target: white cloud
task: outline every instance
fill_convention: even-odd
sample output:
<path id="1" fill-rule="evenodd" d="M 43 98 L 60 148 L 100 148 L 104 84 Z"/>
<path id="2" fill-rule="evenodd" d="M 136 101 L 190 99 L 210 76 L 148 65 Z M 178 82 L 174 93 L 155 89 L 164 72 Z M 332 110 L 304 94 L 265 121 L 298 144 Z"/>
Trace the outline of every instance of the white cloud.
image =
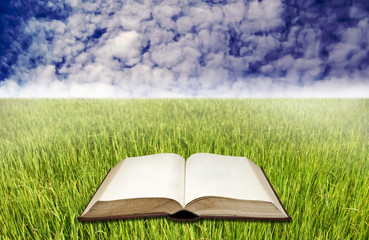
<path id="1" fill-rule="evenodd" d="M 162 29 L 155 26 L 154 25 L 153 29 L 148 29 L 149 35 L 147 36 L 153 46 L 162 44 L 163 43 L 167 43 L 172 41 L 174 37 L 174 33 L 173 32 Z"/>
<path id="2" fill-rule="evenodd" d="M 264 57 L 269 51 L 279 47 L 280 43 L 278 40 L 271 36 L 265 36 L 245 35 L 246 34 L 242 35 L 244 41 L 249 43 L 249 46 L 243 51 L 249 51 L 253 54 L 250 54 L 244 57 L 249 61 L 255 61 L 262 60 Z"/>
<path id="3" fill-rule="evenodd" d="M 178 6 L 174 5 L 168 5 L 164 3 L 154 7 L 152 12 L 154 17 L 158 23 L 161 28 L 166 29 L 170 29 L 174 28 L 175 24 L 173 20 L 172 21 L 172 16 L 173 16 L 179 13 L 181 10 Z"/>
<path id="4" fill-rule="evenodd" d="M 352 28 L 348 28 L 343 34 L 343 42 L 349 44 L 353 45 L 357 45 L 360 44 L 363 39 L 362 33 L 362 29 L 358 27 L 354 27 Z"/>
<path id="5" fill-rule="evenodd" d="M 140 26 L 144 20 L 144 19 L 148 19 L 150 17 L 151 11 L 148 7 L 142 4 L 134 2 L 132 2 L 129 4 L 124 5 L 122 9 L 117 15 L 116 19 L 119 20 L 119 24 L 125 29 L 130 30 L 135 30 L 140 29 Z"/>
<path id="6" fill-rule="evenodd" d="M 225 33 L 217 31 L 210 31 L 206 29 L 202 30 L 201 30 L 196 38 L 198 39 L 199 48 L 200 48 L 202 52 L 206 53 L 210 53 L 223 52 L 229 50 L 227 44 L 227 36 Z"/>
<path id="7" fill-rule="evenodd" d="M 235 23 L 242 21 L 245 15 L 245 5 L 242 3 L 244 2 L 237 2 L 237 3 L 225 5 L 223 8 L 223 10 L 225 18 L 228 22 Z"/>
<path id="8" fill-rule="evenodd" d="M 336 62 L 342 62 L 346 60 L 347 60 L 349 54 L 353 52 L 356 48 L 356 46 L 348 44 L 342 43 L 338 43 L 333 49 L 329 56 L 329 61 Z"/>
<path id="9" fill-rule="evenodd" d="M 213 7 L 211 8 L 208 6 L 204 4 L 198 4 L 200 5 L 193 6 L 188 9 L 188 15 L 191 19 L 193 26 L 197 27 L 199 31 L 200 30 L 203 29 L 207 29 L 211 26 L 218 24 L 220 24 L 223 18 L 223 14 L 221 8 L 217 7 Z"/>
<path id="10" fill-rule="evenodd" d="M 185 16 L 180 18 L 176 21 L 177 29 L 178 33 L 183 34 L 189 32 L 193 26 L 193 23 L 190 17 L 189 16 Z"/>
<path id="11" fill-rule="evenodd" d="M 137 32 L 133 31 L 126 32 L 122 32 L 118 35 L 107 40 L 104 45 L 100 47 L 94 51 L 96 58 L 98 58 L 98 61 L 103 61 L 110 60 L 113 58 L 118 58 L 123 61 L 125 65 L 132 65 L 137 64 L 140 60 L 140 50 L 142 43 L 142 38 Z"/>
<path id="12" fill-rule="evenodd" d="M 250 3 L 247 14 L 249 19 L 254 24 L 249 27 L 255 31 L 256 29 L 265 31 L 270 29 L 284 25 L 284 23 L 280 16 L 283 10 L 283 6 L 280 0 L 265 0 L 260 2 L 258 1 L 254 1 Z"/>
<path id="13" fill-rule="evenodd" d="M 319 26 L 309 23 L 303 26 L 297 24 L 282 33 L 282 28 L 287 26 L 284 19 L 287 7 L 279 0 L 247 1 L 238 0 L 213 2 L 197 1 L 155 1 L 149 0 L 135 1 L 131 0 L 122 2 L 113 0 L 86 2 L 78 0 L 69 0 L 65 2 L 73 8 L 69 17 L 65 20 L 44 20 L 33 18 L 28 21 L 25 28 L 25 33 L 31 35 L 33 40 L 27 51 L 20 53 L 17 62 L 13 67 L 15 73 L 0 84 L 0 97 L 216 97 L 369 97 L 368 67 L 363 62 L 367 61 L 369 38 L 369 18 L 366 12 L 358 6 L 353 6 L 349 9 L 350 15 L 355 20 L 351 27 L 342 28 L 336 33 L 341 42 L 325 41 L 324 29 L 320 28 L 336 16 L 321 16 Z M 59 5 L 49 1 L 49 7 L 56 10 Z M 301 11 L 301 16 L 308 17 L 308 11 Z M 321 55 L 323 46 L 325 50 L 325 60 Z M 290 19 L 292 25 L 297 19 Z"/>
<path id="14" fill-rule="evenodd" d="M 182 50 L 179 44 L 174 42 L 175 43 L 170 43 L 166 45 L 164 44 L 157 46 L 151 55 L 152 57 L 152 61 L 160 67 L 170 68 L 176 65 L 181 61 L 183 60 L 183 57 Z"/>

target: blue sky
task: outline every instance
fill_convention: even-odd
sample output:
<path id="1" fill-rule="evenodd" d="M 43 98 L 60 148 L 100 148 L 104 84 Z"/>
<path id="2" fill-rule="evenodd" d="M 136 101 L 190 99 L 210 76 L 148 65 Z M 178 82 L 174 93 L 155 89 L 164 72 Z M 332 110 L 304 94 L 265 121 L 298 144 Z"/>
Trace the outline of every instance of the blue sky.
<path id="1" fill-rule="evenodd" d="M 85 97 L 92 98 L 117 97 L 121 98 L 154 97 L 330 97 L 369 97 L 369 0 L 315 0 L 258 0 L 254 1 L 228 0 L 205 0 L 201 1 L 183 0 L 90 1 L 86 0 L 52 0 L 48 1 L 34 0 L 2 0 L 0 6 L 0 97 Z"/>

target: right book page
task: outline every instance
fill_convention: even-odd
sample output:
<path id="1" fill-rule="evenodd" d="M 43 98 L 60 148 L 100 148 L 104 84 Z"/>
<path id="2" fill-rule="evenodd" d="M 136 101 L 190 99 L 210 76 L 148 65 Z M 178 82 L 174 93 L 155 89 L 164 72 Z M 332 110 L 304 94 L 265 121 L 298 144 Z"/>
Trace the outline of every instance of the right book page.
<path id="1" fill-rule="evenodd" d="M 261 169 L 250 160 L 244 157 L 237 157 L 203 153 L 197 153 L 199 154 L 194 154 L 187 160 L 186 165 L 185 194 L 185 205 L 196 199 L 209 196 L 229 198 L 244 200 L 270 202 L 274 204 L 282 213 L 285 212 L 283 208 L 280 204 L 272 189 L 264 175 Z"/>

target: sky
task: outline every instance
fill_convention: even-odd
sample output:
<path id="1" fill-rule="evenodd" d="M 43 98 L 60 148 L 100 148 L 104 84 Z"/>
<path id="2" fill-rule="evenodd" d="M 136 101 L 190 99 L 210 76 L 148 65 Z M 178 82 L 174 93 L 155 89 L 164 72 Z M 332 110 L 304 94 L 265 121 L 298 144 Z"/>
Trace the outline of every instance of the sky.
<path id="1" fill-rule="evenodd" d="M 0 97 L 7 98 L 198 98 L 271 98 L 275 97 L 340 98 L 369 98 L 369 1 L 365 0 L 208 0 L 60 0 L 2 0 L 0 4 Z"/>

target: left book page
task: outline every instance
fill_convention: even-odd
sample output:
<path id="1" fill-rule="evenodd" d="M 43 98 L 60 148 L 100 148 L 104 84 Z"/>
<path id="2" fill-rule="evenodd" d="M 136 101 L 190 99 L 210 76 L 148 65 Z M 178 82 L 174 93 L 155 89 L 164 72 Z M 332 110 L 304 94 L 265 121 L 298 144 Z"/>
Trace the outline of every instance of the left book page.
<path id="1" fill-rule="evenodd" d="M 111 170 L 80 217 L 81 219 L 86 218 L 103 217 L 115 211 L 123 204 L 132 208 L 139 208 L 139 206 L 145 206 L 149 207 L 148 201 L 151 201 L 154 205 L 152 210 L 148 209 L 146 213 L 149 214 L 158 210 L 153 199 L 171 199 L 176 201 L 179 205 L 184 206 L 185 168 L 185 160 L 177 154 L 165 153 L 136 157 L 126 158 Z M 120 215 L 131 214 L 129 213 L 121 212 Z M 129 200 L 123 203 L 122 200 Z M 161 205 L 159 201 L 156 205 Z"/>

